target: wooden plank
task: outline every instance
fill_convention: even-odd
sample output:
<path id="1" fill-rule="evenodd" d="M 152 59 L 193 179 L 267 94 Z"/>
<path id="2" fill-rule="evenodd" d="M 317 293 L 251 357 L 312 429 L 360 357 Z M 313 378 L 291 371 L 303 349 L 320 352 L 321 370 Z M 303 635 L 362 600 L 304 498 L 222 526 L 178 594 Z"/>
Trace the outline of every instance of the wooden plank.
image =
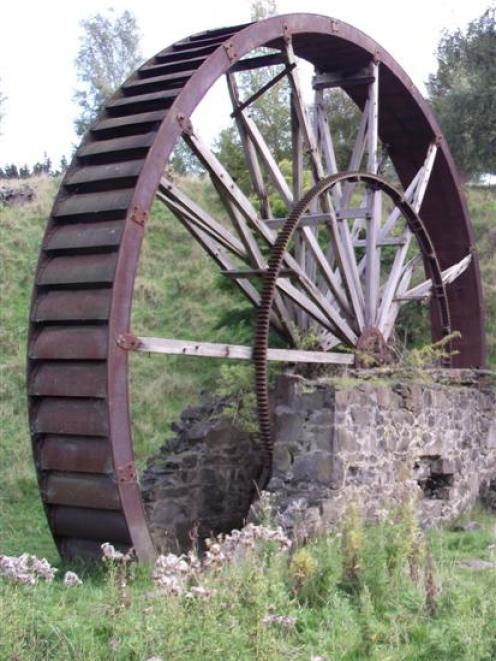
<path id="1" fill-rule="evenodd" d="M 380 190 L 373 190 L 369 192 L 371 213 L 367 222 L 366 237 L 365 299 L 365 321 L 367 326 L 375 326 L 378 302 L 380 274 L 380 250 L 377 245 L 378 235 L 381 220 L 382 194 Z M 368 155 L 367 164 L 367 171 L 373 174 L 377 174 L 378 160 L 378 101 L 379 97 L 378 86 L 379 64 L 374 62 L 369 66 L 373 77 L 369 86 L 368 99 L 367 146 Z"/>
<path id="2" fill-rule="evenodd" d="M 214 343 L 149 337 L 138 337 L 139 344 L 136 350 L 141 352 L 216 358 L 240 360 L 253 360 L 253 348 L 249 346 Z M 267 352 L 267 360 L 281 362 L 352 365 L 354 361 L 354 354 L 348 353 L 291 350 L 269 348 Z"/>
<path id="3" fill-rule="evenodd" d="M 236 237 L 223 225 L 218 222 L 206 211 L 192 200 L 178 187 L 171 181 L 163 176 L 159 185 L 159 191 L 158 198 L 170 207 L 172 206 L 178 210 L 188 221 L 192 222 L 218 242 L 242 260 L 248 262 L 249 258 L 248 254 L 242 242 Z"/>
<path id="4" fill-rule="evenodd" d="M 333 142 L 324 102 L 324 95 L 322 90 L 315 91 L 315 106 L 317 133 L 317 139 L 323 154 L 327 169 L 329 175 L 337 174 L 338 169 Z M 334 204 L 338 210 L 341 206 L 341 200 L 342 192 L 340 182 L 333 187 L 332 193 Z M 338 216 L 343 215 L 339 212 Z"/>
<path id="5" fill-rule="evenodd" d="M 245 114 L 236 115 L 235 121 L 237 126 L 245 156 L 252 184 L 260 200 L 262 215 L 265 219 L 272 217 L 268 192 L 266 188 L 261 167 L 257 155 L 254 143 L 248 132 L 247 124 Z M 229 94 L 233 108 L 238 108 L 240 103 L 239 98 L 239 92 L 235 77 L 233 73 L 227 73 L 226 78 Z"/>
<path id="6" fill-rule="evenodd" d="M 294 107 L 293 94 L 291 93 L 290 105 L 291 127 L 292 155 L 292 190 L 293 200 L 299 200 L 303 196 L 304 180 L 304 170 L 303 137 L 296 112 Z M 302 268 L 310 275 L 306 268 L 308 263 L 307 260 L 306 245 L 303 237 L 301 231 L 296 231 L 294 239 L 294 252 L 295 258 Z M 296 320 L 299 327 L 304 330 L 308 329 L 310 321 L 308 317 L 302 310 L 297 308 Z"/>
<path id="7" fill-rule="evenodd" d="M 223 271 L 223 275 L 229 278 L 234 279 L 242 277 L 244 278 L 261 277 L 265 276 L 267 272 L 266 267 L 261 269 L 235 269 L 228 271 Z M 279 272 L 280 277 L 287 277 L 293 274 L 293 271 L 290 269 L 281 269 L 280 274 Z"/>
<path id="8" fill-rule="evenodd" d="M 327 213 L 322 213 L 318 214 L 309 214 L 303 217 L 298 226 L 300 228 L 305 226 L 312 227 L 329 223 L 331 216 Z M 369 213 L 367 208 L 348 208 L 336 213 L 336 217 L 339 221 L 345 218 L 356 219 L 365 219 Z M 287 217 L 283 218 L 271 219 L 265 221 L 267 226 L 272 229 L 281 229 L 287 221 Z"/>
<path id="9" fill-rule="evenodd" d="M 277 163 L 260 131 L 252 118 L 245 114 L 243 114 L 245 125 L 248 132 L 258 152 L 261 159 L 264 163 L 267 169 L 267 173 L 271 179 L 275 187 L 278 191 L 287 207 L 291 208 L 293 204 L 293 196 L 286 180 L 281 172 Z"/>

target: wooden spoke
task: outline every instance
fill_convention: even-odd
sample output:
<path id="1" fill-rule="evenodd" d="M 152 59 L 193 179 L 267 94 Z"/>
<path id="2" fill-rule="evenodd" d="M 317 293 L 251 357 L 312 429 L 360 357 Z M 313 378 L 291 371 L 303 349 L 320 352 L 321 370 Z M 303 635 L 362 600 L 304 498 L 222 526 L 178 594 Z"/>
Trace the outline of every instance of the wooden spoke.
<path id="1" fill-rule="evenodd" d="M 237 360 L 253 360 L 253 348 L 249 346 L 203 342 L 199 342 L 187 340 L 147 337 L 133 337 L 133 349 L 140 352 L 199 357 L 206 357 Z M 351 365 L 355 356 L 351 353 L 343 353 L 324 351 L 310 351 L 279 349 L 268 348 L 267 360 L 271 361 L 293 363 L 305 363 Z"/>
<path id="2" fill-rule="evenodd" d="M 408 262 L 403 270 L 397 289 L 397 296 L 401 297 L 407 290 L 415 269 L 420 260 L 420 254 Z M 395 301 L 390 306 L 381 331 L 385 339 L 389 339 L 394 327 L 395 322 L 400 308 L 400 301 Z"/>
<path id="3" fill-rule="evenodd" d="M 165 177 L 162 177 L 159 187 L 158 199 L 165 203 L 172 211 L 177 212 L 181 214 L 185 222 L 192 223 L 239 258 L 250 264 L 248 253 L 243 245 L 226 227 L 215 220 L 203 209 L 192 200 L 171 181 Z"/>
<path id="4" fill-rule="evenodd" d="M 298 118 L 294 105 L 293 94 L 291 92 L 291 101 L 290 105 L 291 117 L 292 155 L 292 190 L 293 200 L 298 200 L 303 196 L 304 174 L 304 168 L 303 137 Z M 306 251 L 306 244 L 301 232 L 297 231 L 295 237 L 295 258 L 299 264 L 308 274 L 311 269 Z M 309 320 L 307 314 L 301 313 L 297 315 L 297 322 L 301 328 L 307 329 L 309 325 Z"/>
<path id="5" fill-rule="evenodd" d="M 326 328 L 348 342 L 356 340 L 356 334 L 336 308 L 332 306 L 319 290 L 313 281 L 309 278 L 293 256 L 288 253 L 285 256 L 286 265 L 294 271 L 302 288 L 309 296 L 310 300 L 289 283 L 279 287 L 287 295 Z M 275 239 L 273 231 L 267 227 L 263 220 L 259 219 L 254 208 L 212 152 L 193 133 L 188 136 L 188 141 L 199 158 L 210 173 L 215 185 L 222 193 L 223 198 L 230 200 L 233 204 L 268 243 L 272 245 Z M 321 313 L 319 319 L 315 313 L 315 305 Z M 243 255 L 247 255 L 246 250 L 243 245 Z M 301 295 L 297 298 L 293 292 L 297 292 Z M 232 270 L 231 264 L 226 270 Z"/>
<path id="6" fill-rule="evenodd" d="M 377 245 L 378 236 L 381 219 L 382 196 L 379 190 L 369 190 L 369 202 L 370 214 L 366 224 L 366 258 L 365 281 L 365 320 L 367 326 L 374 326 L 378 302 L 380 275 L 380 249 Z M 378 162 L 378 102 L 379 68 L 378 63 L 372 63 L 370 67 L 373 80 L 369 85 L 368 104 L 367 137 L 367 148 L 368 154 L 367 171 L 373 174 L 377 174 Z"/>
<path id="7" fill-rule="evenodd" d="M 356 265 L 351 238 L 348 232 L 341 232 L 329 195 L 325 194 L 321 201 L 324 212 L 329 213 L 330 217 L 327 225 L 332 239 L 332 251 L 336 259 L 338 267 L 348 295 L 349 301 L 359 328 L 362 329 L 364 325 L 363 316 L 363 297 L 357 276 Z M 310 156 L 314 180 L 318 181 L 323 178 L 325 174 L 315 136 L 303 99 L 297 68 L 293 68 L 288 74 L 293 94 L 295 110 Z M 296 60 L 291 44 L 287 43 L 285 48 L 288 64 L 294 64 Z M 330 256 L 329 254 L 325 260 L 327 264 Z M 328 283 L 334 296 L 331 283 Z"/>
<path id="8" fill-rule="evenodd" d="M 434 162 L 438 148 L 436 143 L 432 142 L 429 146 L 424 163 L 410 183 L 405 192 L 404 197 L 413 207 L 416 212 L 420 210 L 432 171 Z M 380 239 L 384 238 L 389 235 L 391 231 L 400 217 L 401 213 L 397 206 L 395 207 L 383 225 L 380 232 Z"/>
<path id="9" fill-rule="evenodd" d="M 369 100 L 367 99 L 361 118 L 348 166 L 348 171 L 355 171 L 359 170 L 362 162 L 366 147 L 367 133 L 367 128 L 369 116 Z M 345 208 L 349 206 L 355 183 L 345 183 L 342 188 L 341 208 Z"/>
<path id="10" fill-rule="evenodd" d="M 432 294 L 432 279 L 427 279 L 427 280 L 406 291 L 402 294 L 396 296 L 394 300 L 402 302 L 413 301 L 426 301 Z M 468 254 L 461 260 L 450 267 L 442 271 L 442 279 L 444 284 L 450 284 L 460 276 L 468 267 L 472 259 L 472 255 Z"/>
<path id="11" fill-rule="evenodd" d="M 243 114 L 245 125 L 250 136 L 257 149 L 258 153 L 266 168 L 268 175 L 272 181 L 276 189 L 281 196 L 284 203 L 290 208 L 293 202 L 293 198 L 290 187 L 281 172 L 278 165 L 265 141 L 256 124 L 250 116 Z"/>
<path id="12" fill-rule="evenodd" d="M 411 243 L 413 236 L 408 227 L 405 228 L 401 236 L 403 243 L 396 252 L 389 276 L 383 290 L 381 304 L 379 310 L 377 321 L 377 326 L 381 331 L 385 328 L 386 324 L 390 325 L 390 310 L 399 285 L 400 279 L 404 278 L 403 272 L 403 268 Z M 435 143 L 432 143 L 429 148 L 422 172 L 419 178 L 413 194 L 411 204 L 414 210 L 418 212 L 421 206 L 428 184 L 437 150 Z M 400 308 L 394 304 L 393 309 L 398 313 Z"/>
<path id="13" fill-rule="evenodd" d="M 272 217 L 270 206 L 269 197 L 264 180 L 254 143 L 249 133 L 244 113 L 236 115 L 235 119 L 245 156 L 253 187 L 261 203 L 262 216 L 267 219 Z M 226 76 L 229 94 L 233 108 L 237 110 L 240 106 L 238 87 L 234 75 L 229 72 Z"/>
<path id="14" fill-rule="evenodd" d="M 322 89 L 315 90 L 315 107 L 317 132 L 317 140 L 324 157 L 327 168 L 327 174 L 331 175 L 337 173 L 338 169 L 333 142 L 325 109 L 324 98 L 324 93 Z M 342 193 L 340 183 L 333 188 L 332 194 L 335 207 L 341 211 L 342 209 L 341 199 Z"/>
<path id="15" fill-rule="evenodd" d="M 375 175 L 379 168 L 379 63 L 373 62 L 365 69 L 349 74 L 317 74 L 314 79 L 314 113 L 311 118 L 305 103 L 295 55 L 290 39 L 282 50 L 284 69 L 248 98 L 241 102 L 234 69 L 227 72 L 226 78 L 235 120 L 253 189 L 260 203 L 260 213 L 213 153 L 189 126 L 183 138 L 207 171 L 229 218 L 232 229 L 228 229 L 199 207 L 172 183 L 163 179 L 159 195 L 206 250 L 214 257 L 224 273 L 236 282 L 255 305 L 259 293 L 248 279 L 264 276 L 266 261 L 259 240 L 270 248 L 285 220 L 272 218 L 266 177 L 289 210 L 303 197 L 305 157 L 307 153 L 314 182 L 339 171 L 324 98 L 324 88 L 339 86 L 341 80 L 353 80 L 356 85 L 368 85 L 368 92 L 354 142 L 348 167 L 349 171 L 360 171 L 366 154 L 366 171 Z M 401 304 L 409 300 L 419 300 L 429 295 L 429 280 L 410 290 L 409 286 L 416 262 L 406 262 L 413 236 L 406 225 L 400 235 L 394 229 L 403 215 L 396 206 L 382 224 L 382 191 L 370 187 L 365 190 L 361 205 L 353 207 L 350 200 L 359 181 L 338 182 L 330 191 L 314 197 L 294 236 L 294 246 L 283 255 L 283 274 L 277 279 L 274 303 L 274 318 L 290 340 L 296 342 L 295 328 L 308 329 L 312 324 L 327 349 L 340 341 L 353 346 L 362 332 L 369 326 L 377 327 L 386 335 L 393 326 Z M 292 184 L 288 183 L 266 141 L 249 112 L 249 106 L 283 78 L 287 77 L 291 88 Z M 404 197 L 418 212 L 428 185 L 437 149 L 434 143 L 429 146 L 424 163 L 405 191 Z M 381 251 L 386 246 L 397 248 L 386 283 L 381 287 Z M 224 251 L 245 263 L 245 269 L 231 262 Z M 330 232 L 325 250 L 319 229 Z M 269 61 L 261 57 L 259 65 L 269 65 Z M 357 258 L 357 250 L 366 250 L 362 258 Z M 455 267 L 446 277 L 459 270 Z"/>

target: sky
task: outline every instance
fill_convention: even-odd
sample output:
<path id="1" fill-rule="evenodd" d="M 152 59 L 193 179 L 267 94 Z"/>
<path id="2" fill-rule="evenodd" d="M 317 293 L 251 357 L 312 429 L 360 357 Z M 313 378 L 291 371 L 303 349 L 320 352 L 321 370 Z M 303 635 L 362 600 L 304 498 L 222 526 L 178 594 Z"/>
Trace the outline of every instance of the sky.
<path id="1" fill-rule="evenodd" d="M 76 141 L 73 124 L 79 110 L 72 100 L 77 83 L 74 61 L 79 47 L 80 21 L 111 6 L 119 13 L 127 9 L 135 14 L 142 34 L 141 49 L 145 60 L 171 43 L 190 34 L 212 28 L 247 22 L 250 17 L 250 0 L 190 0 L 186 3 L 150 0 L 24 0 L 18 4 L 14 2 L 4 3 L 0 11 L 0 89 L 6 97 L 0 142 L 0 163 L 33 164 L 47 153 L 56 166 L 63 154 L 69 156 Z M 391 0 L 278 0 L 279 13 L 305 12 L 327 15 L 349 23 L 371 36 L 399 62 L 424 94 L 427 76 L 436 69 L 435 51 L 443 29 L 464 28 L 468 22 L 481 15 L 490 4 L 491 0 L 415 0 L 409 2 Z M 211 110 L 206 109 L 206 120 L 210 133 L 208 140 L 223 127 L 213 105 Z"/>

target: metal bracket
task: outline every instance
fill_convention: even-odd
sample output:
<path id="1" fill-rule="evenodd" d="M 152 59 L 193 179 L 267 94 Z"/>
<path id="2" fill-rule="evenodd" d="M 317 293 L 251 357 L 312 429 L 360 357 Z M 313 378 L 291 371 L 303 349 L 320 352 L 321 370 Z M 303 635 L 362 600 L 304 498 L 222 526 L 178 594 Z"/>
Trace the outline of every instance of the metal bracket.
<path id="1" fill-rule="evenodd" d="M 137 206 L 134 206 L 130 217 L 131 220 L 141 226 L 145 225 L 148 218 L 148 212 L 144 210 Z"/>
<path id="2" fill-rule="evenodd" d="M 224 48 L 227 56 L 230 62 L 234 62 L 237 58 L 237 55 L 232 41 L 229 41 L 224 44 Z"/>
<path id="3" fill-rule="evenodd" d="M 127 482 L 136 481 L 137 477 L 137 473 L 133 461 L 128 463 L 123 465 L 124 466 L 117 467 L 116 471 L 118 480 L 120 482 Z"/>
<path id="4" fill-rule="evenodd" d="M 192 124 L 191 119 L 181 112 L 179 112 L 176 117 L 178 123 L 181 128 L 183 133 L 190 136 L 194 133 Z"/>
<path id="5" fill-rule="evenodd" d="M 141 343 L 138 337 L 130 333 L 123 333 L 118 336 L 117 341 L 118 346 L 124 350 L 129 351 L 137 350 Z"/>
<path id="6" fill-rule="evenodd" d="M 331 19 L 331 32 L 335 33 L 339 32 L 339 22 L 333 19 Z"/>

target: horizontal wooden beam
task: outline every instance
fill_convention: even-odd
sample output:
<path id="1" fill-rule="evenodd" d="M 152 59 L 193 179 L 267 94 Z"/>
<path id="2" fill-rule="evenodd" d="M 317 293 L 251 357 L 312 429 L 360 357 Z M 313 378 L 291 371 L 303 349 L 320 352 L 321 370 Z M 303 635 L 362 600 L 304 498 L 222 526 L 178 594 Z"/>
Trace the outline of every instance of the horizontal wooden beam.
<path id="1" fill-rule="evenodd" d="M 138 337 L 131 335 L 124 335 L 119 338 L 118 344 L 124 349 L 148 353 L 158 353 L 165 354 L 240 360 L 253 360 L 253 348 L 249 346 L 214 343 L 162 338 L 144 337 Z M 352 365 L 354 361 L 354 355 L 350 353 L 293 350 L 269 348 L 267 354 L 267 359 L 271 361 L 293 363 L 307 363 Z"/>
<path id="2" fill-rule="evenodd" d="M 309 214 L 303 217 L 298 226 L 298 228 L 306 226 L 314 227 L 328 223 L 331 219 L 331 214 L 327 213 L 322 213 L 320 214 Z M 364 219 L 368 216 L 368 209 L 362 208 L 348 208 L 346 209 L 336 211 L 336 217 L 338 221 L 346 218 L 355 219 L 359 218 Z M 272 229 L 281 229 L 285 224 L 288 219 L 286 216 L 282 218 L 271 219 L 265 220 L 265 224 Z"/>
<path id="3" fill-rule="evenodd" d="M 229 278 L 234 279 L 243 278 L 262 277 L 266 275 L 268 269 L 232 269 L 227 271 L 222 271 L 222 274 Z M 292 269 L 282 268 L 279 272 L 279 277 L 287 277 L 295 274 Z"/>

